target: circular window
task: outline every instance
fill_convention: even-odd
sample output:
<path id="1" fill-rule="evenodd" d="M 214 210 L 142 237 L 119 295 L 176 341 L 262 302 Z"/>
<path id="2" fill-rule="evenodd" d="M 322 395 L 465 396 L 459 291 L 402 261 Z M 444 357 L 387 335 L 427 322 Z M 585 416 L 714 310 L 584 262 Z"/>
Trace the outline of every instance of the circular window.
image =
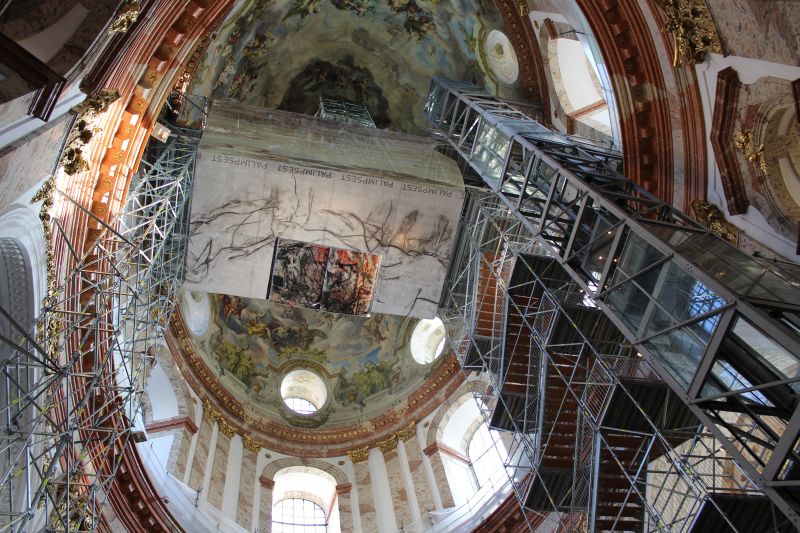
<path id="1" fill-rule="evenodd" d="M 297 414 L 308 415 L 315 413 L 324 405 L 327 399 L 327 389 L 321 378 L 316 374 L 307 370 L 293 370 L 286 375 L 282 380 L 280 390 L 282 399 L 288 408 Z"/>
<path id="2" fill-rule="evenodd" d="M 419 322 L 413 331 L 410 342 L 410 348 L 412 356 L 417 363 L 424 364 L 428 364 L 432 362 L 443 353 L 446 341 L 446 331 L 443 323 L 438 317 L 431 319 L 424 319 Z"/>
<path id="3" fill-rule="evenodd" d="M 519 65 L 515 52 L 511 43 L 507 36 L 502 32 L 498 30 L 492 30 L 485 39 L 484 43 L 486 55 L 488 59 L 489 66 L 500 81 L 510 85 L 515 83 L 519 76 Z"/>

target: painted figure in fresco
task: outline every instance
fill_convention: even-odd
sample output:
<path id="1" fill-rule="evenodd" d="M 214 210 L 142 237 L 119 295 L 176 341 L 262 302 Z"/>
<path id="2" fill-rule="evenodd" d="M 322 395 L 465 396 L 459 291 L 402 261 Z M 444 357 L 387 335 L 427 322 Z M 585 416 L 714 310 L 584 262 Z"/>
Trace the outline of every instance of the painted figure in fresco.
<path id="1" fill-rule="evenodd" d="M 417 41 L 421 41 L 431 33 L 436 33 L 436 28 L 432 15 L 421 8 L 415 0 L 387 0 L 388 5 L 393 16 L 401 13 L 405 13 L 406 19 L 403 26 L 407 34 L 412 37 L 416 35 Z"/>
<path id="2" fill-rule="evenodd" d="M 374 13 L 376 6 L 376 0 L 331 0 L 331 4 L 339 10 L 345 10 L 353 11 L 358 16 L 364 16 L 369 13 Z"/>

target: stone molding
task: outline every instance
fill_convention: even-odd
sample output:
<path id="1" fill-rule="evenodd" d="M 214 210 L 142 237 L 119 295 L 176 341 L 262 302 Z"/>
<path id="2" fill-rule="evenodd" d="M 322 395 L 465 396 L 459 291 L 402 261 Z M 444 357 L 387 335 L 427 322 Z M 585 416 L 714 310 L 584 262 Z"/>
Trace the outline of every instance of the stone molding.
<path id="1" fill-rule="evenodd" d="M 625 176 L 672 204 L 674 192 L 674 151 L 670 107 L 665 95 L 667 91 L 656 44 L 637 0 L 578 0 L 578 4 L 589 22 L 608 67 L 617 103 L 620 123 Z M 687 157 L 704 157 L 704 146 L 687 148 Z M 704 180 L 705 166 L 698 164 L 697 175 L 686 175 L 687 180 Z M 697 91 L 696 82 L 693 89 L 687 86 L 685 92 Z M 681 109 L 684 114 L 694 111 Z"/>
<path id="2" fill-rule="evenodd" d="M 740 95 L 743 85 L 740 81 L 737 72 L 731 66 L 719 71 L 717 78 L 717 85 L 710 137 L 718 167 L 729 214 L 734 215 L 745 214 L 750 204 L 741 169 L 739 164 L 735 147 L 732 141 L 735 136 L 737 109 Z"/>
<path id="3" fill-rule="evenodd" d="M 439 360 L 429 378 L 407 397 L 405 402 L 370 420 L 353 425 L 311 429 L 291 426 L 251 415 L 240 402 L 231 395 L 196 351 L 180 313 L 176 313 L 171 322 L 167 342 L 177 367 L 186 379 L 190 386 L 224 422 L 226 431 L 246 435 L 261 442 L 261 446 L 277 452 L 299 457 L 331 457 L 342 456 L 355 449 L 376 447 L 379 442 L 392 438 L 416 420 L 422 419 L 438 408 L 463 382 L 464 377 L 456 358 L 452 355 Z"/>
<path id="4" fill-rule="evenodd" d="M 469 457 L 440 442 L 435 442 L 427 447 L 422 451 L 429 457 L 435 453 L 440 452 L 449 456 L 467 465 L 472 463 Z"/>
<path id="5" fill-rule="evenodd" d="M 198 432 L 198 428 L 194 422 L 188 416 L 181 416 L 159 420 L 147 424 L 145 428 L 148 433 L 160 433 L 170 431 L 177 429 L 184 429 L 193 435 Z"/>

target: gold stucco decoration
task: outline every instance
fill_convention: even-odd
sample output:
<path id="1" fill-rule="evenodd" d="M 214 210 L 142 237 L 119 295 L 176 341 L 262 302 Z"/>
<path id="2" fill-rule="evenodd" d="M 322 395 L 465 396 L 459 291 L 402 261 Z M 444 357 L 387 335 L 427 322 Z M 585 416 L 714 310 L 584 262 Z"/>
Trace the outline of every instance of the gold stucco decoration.
<path id="1" fill-rule="evenodd" d="M 244 448 L 249 451 L 254 453 L 258 453 L 261 448 L 265 445 L 260 441 L 251 437 L 248 435 L 242 435 L 243 444 Z"/>
<path id="2" fill-rule="evenodd" d="M 733 225 L 726 221 L 724 215 L 717 206 L 708 202 L 699 200 L 694 200 L 691 204 L 691 208 L 694 218 L 702 225 L 706 227 L 720 237 L 734 244 L 737 242 L 739 230 Z"/>
<path id="3" fill-rule="evenodd" d="M 408 441 L 416 436 L 416 423 L 412 422 L 409 426 L 397 432 L 396 436 L 404 442 Z"/>
<path id="4" fill-rule="evenodd" d="M 126 33 L 139 17 L 141 12 L 141 7 L 140 0 L 130 0 L 123 5 L 108 30 L 109 34 Z"/>
<path id="5" fill-rule="evenodd" d="M 111 89 L 103 89 L 96 96 L 88 98 L 73 109 L 78 115 L 68 136 L 60 161 L 65 174 L 72 175 L 88 170 L 89 166 L 84 156 L 84 150 L 99 130 L 94 124 L 98 116 L 107 110 L 110 105 L 120 97 L 119 91 Z"/>
<path id="6" fill-rule="evenodd" d="M 398 441 L 398 436 L 399 435 L 395 434 L 390 437 L 382 441 L 377 442 L 377 445 L 384 454 L 385 454 L 396 449 Z"/>
<path id="7" fill-rule="evenodd" d="M 675 41 L 673 59 L 673 66 L 680 66 L 697 64 L 703 62 L 708 53 L 722 53 L 721 42 L 715 25 L 709 10 L 703 0 L 656 0 L 667 16 L 667 21 L 663 29 L 664 33 L 671 33 Z"/>
<path id="8" fill-rule="evenodd" d="M 223 415 L 218 411 L 206 400 L 204 400 L 204 415 L 208 417 L 209 421 L 218 425 L 219 432 L 230 438 L 237 434 L 236 429 L 225 420 Z"/>
<path id="9" fill-rule="evenodd" d="M 764 153 L 764 144 L 760 144 L 758 147 L 754 147 L 752 130 L 742 130 L 737 133 L 734 138 L 734 142 L 736 147 L 743 155 L 748 162 L 756 166 L 766 174 L 768 170 Z"/>
<path id="10" fill-rule="evenodd" d="M 354 464 L 362 462 L 367 460 L 369 452 L 369 447 L 364 447 L 353 450 L 348 451 L 347 454 L 350 459 Z"/>

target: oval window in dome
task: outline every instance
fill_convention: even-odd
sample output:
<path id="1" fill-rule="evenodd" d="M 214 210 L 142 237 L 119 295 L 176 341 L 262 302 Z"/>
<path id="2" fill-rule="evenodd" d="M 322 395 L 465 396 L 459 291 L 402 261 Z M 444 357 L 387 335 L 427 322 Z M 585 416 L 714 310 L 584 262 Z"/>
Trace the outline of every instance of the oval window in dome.
<path id="1" fill-rule="evenodd" d="M 440 356 L 444 351 L 446 340 L 446 331 L 443 323 L 440 318 L 436 317 L 432 319 L 424 319 L 419 322 L 413 331 L 410 342 L 410 348 L 412 356 L 417 363 L 422 364 L 430 364 Z"/>

